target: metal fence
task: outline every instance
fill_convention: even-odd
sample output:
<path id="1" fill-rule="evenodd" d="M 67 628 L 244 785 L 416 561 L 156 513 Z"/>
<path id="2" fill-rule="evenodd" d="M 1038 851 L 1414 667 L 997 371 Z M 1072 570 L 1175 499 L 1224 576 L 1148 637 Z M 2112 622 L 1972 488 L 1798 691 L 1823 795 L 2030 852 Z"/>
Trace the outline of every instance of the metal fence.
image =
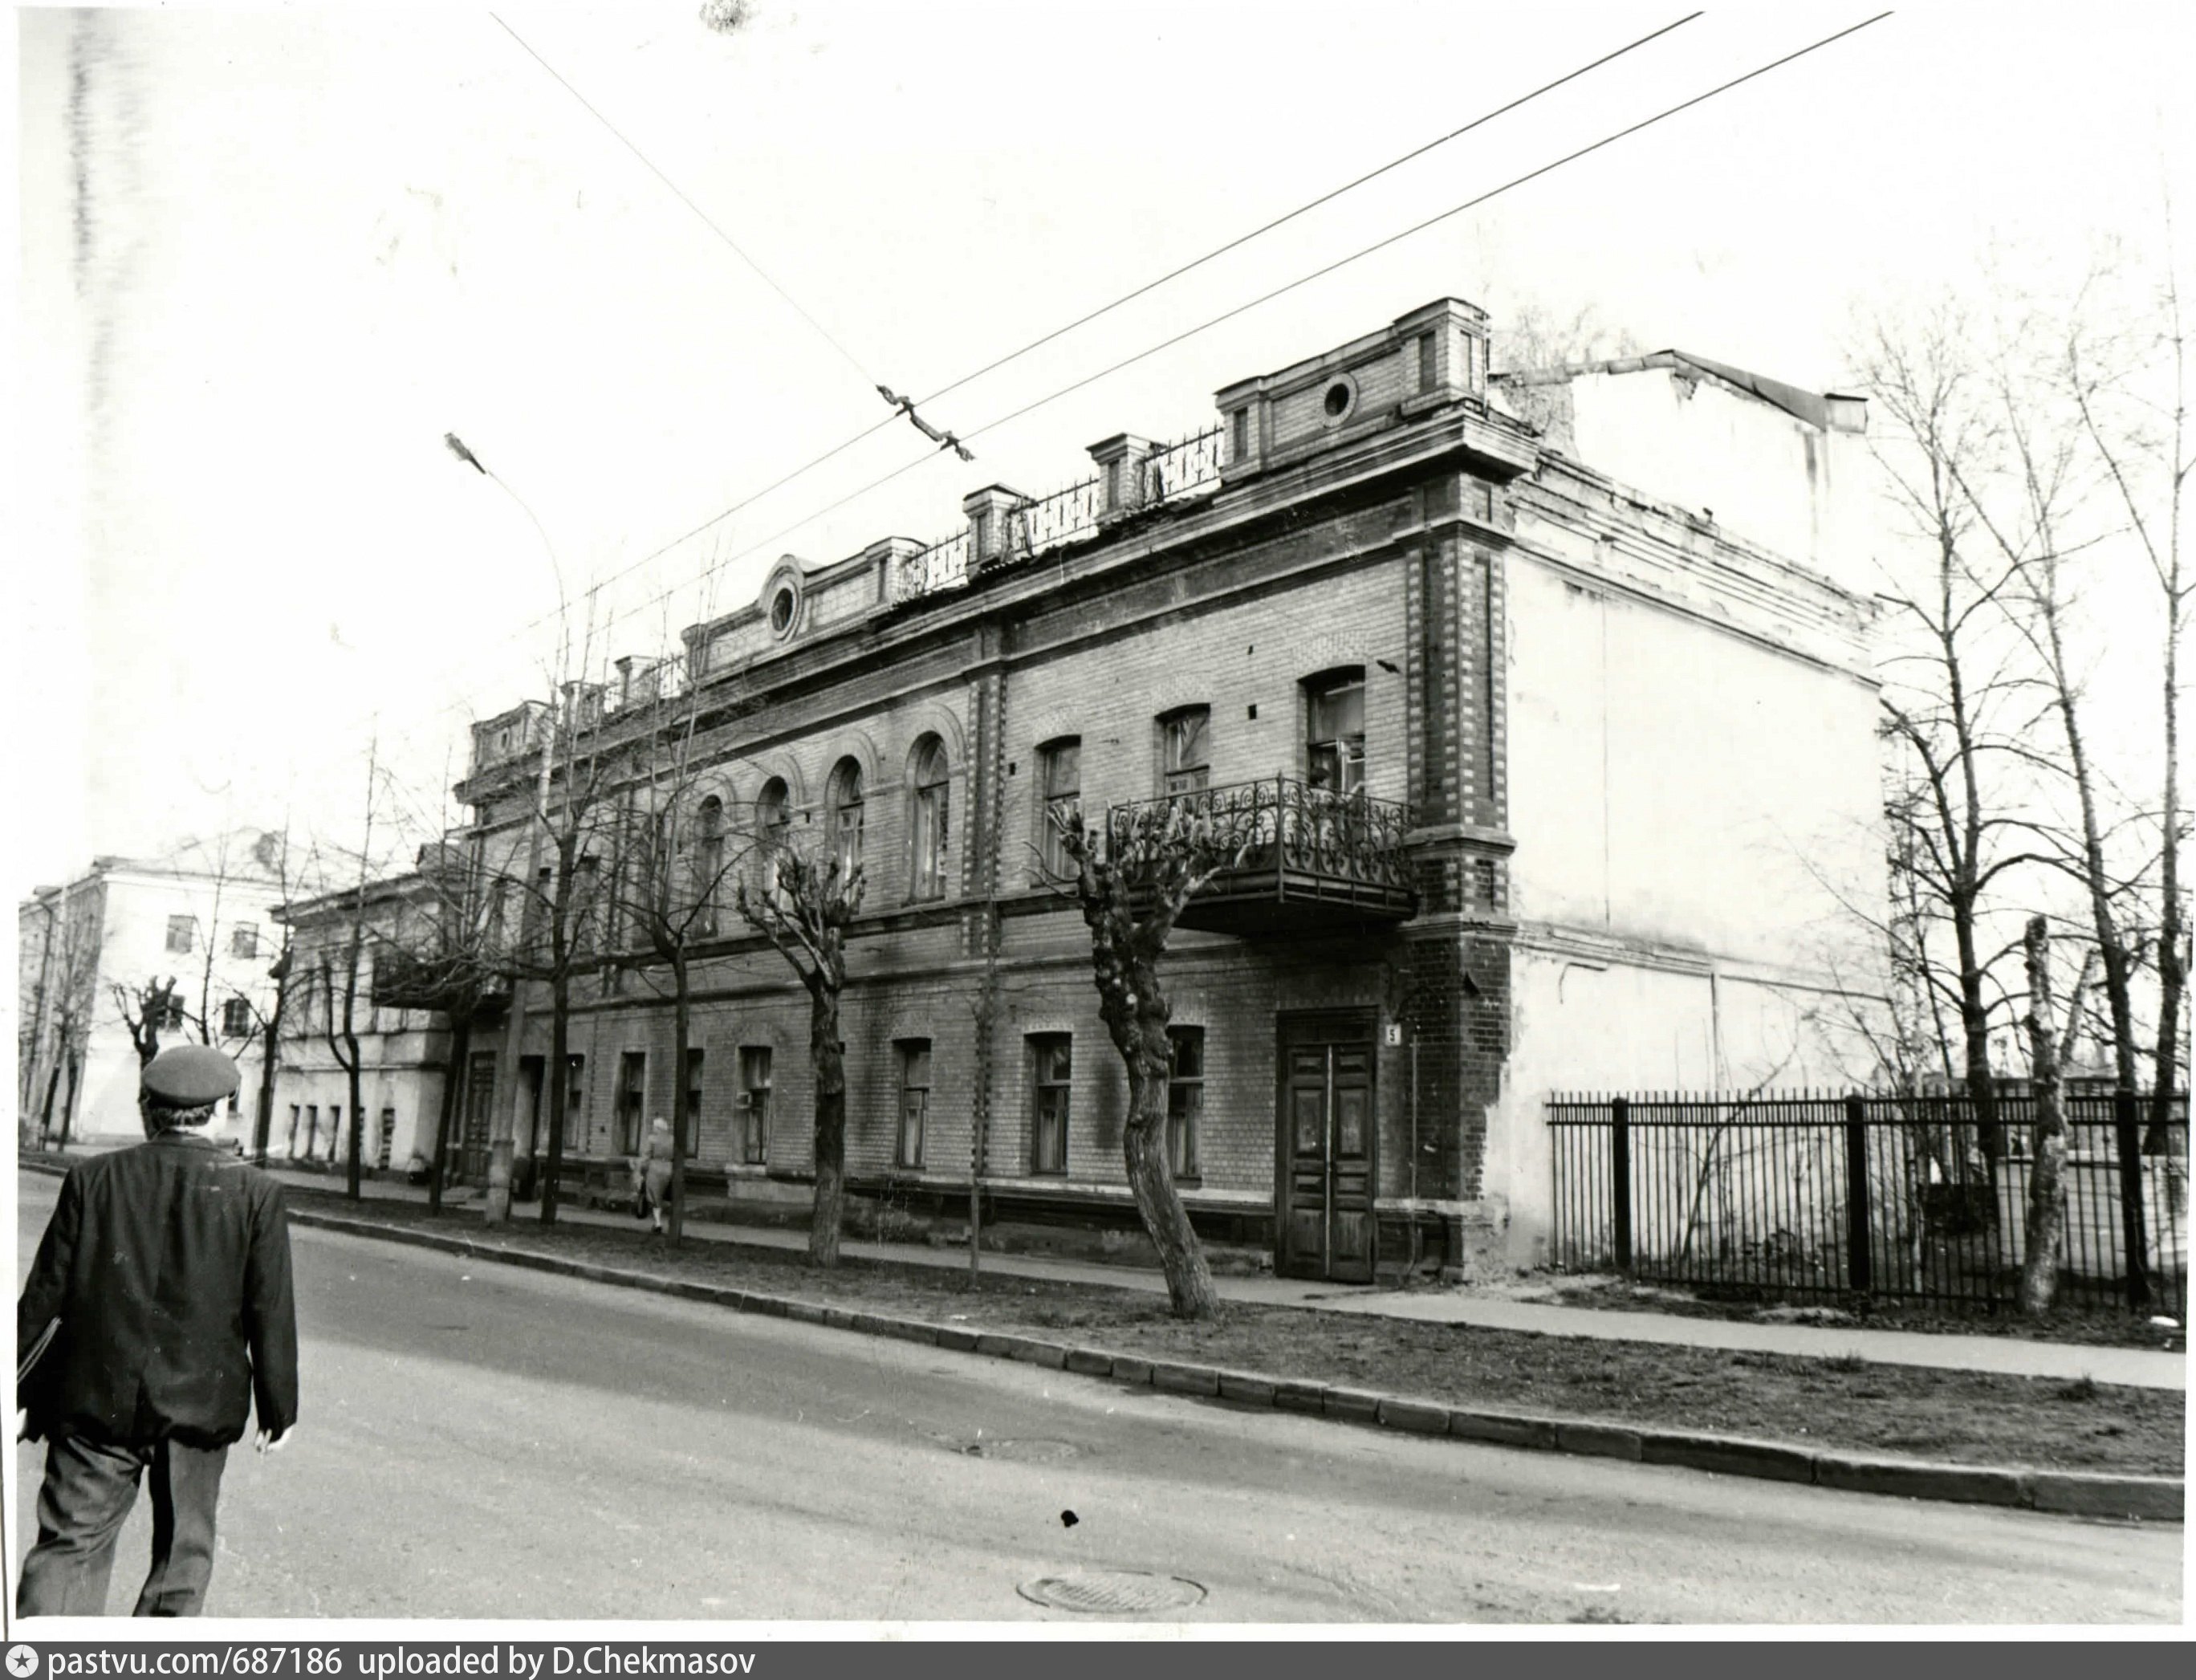
<path id="1" fill-rule="evenodd" d="M 1103 481 L 1095 476 L 1007 511 L 996 557 L 986 564 L 1011 564 L 1096 535 L 1105 511 Z M 1183 500 L 1217 488 L 1223 457 L 1223 428 L 1216 426 L 1152 451 L 1142 465 L 1143 482 L 1137 505 L 1150 507 Z M 965 586 L 970 580 L 973 558 L 970 528 L 964 526 L 954 534 L 906 557 L 900 563 L 899 594 L 910 599 Z"/>
<path id="2" fill-rule="evenodd" d="M 1546 1106 L 1555 1171 L 1552 1261 L 1572 1271 L 1618 1270 L 1646 1281 L 1748 1289 L 1800 1298 L 1859 1294 L 1973 1307 L 2017 1302 L 2023 1261 L 2034 1102 L 2027 1094 L 2002 1094 L 1987 1125 L 1966 1096 L 1908 1097 L 1778 1093 L 1737 1098 L 1691 1094 L 1553 1096 Z M 2188 1109 L 2181 1097 L 2166 1127 L 2151 1126 L 2148 1098 L 2068 1095 L 2060 1298 L 2072 1302 L 2118 1300 L 2135 1309 L 2185 1317 L 2187 1296 Z"/>

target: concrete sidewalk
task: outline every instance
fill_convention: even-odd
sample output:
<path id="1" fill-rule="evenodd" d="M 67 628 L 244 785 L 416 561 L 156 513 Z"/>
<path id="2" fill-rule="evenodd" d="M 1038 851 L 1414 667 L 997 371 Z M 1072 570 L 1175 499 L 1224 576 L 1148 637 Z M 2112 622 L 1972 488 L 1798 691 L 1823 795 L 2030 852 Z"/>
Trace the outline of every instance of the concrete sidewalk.
<path id="1" fill-rule="evenodd" d="M 1463 1285 L 1384 1290 L 1279 1278 L 1222 1276 L 1214 1280 L 1222 1299 L 1535 1333 L 1827 1358 L 1852 1356 L 1876 1363 L 2112 1383 L 2158 1388 L 2187 1388 L 2186 1353 L 2046 1342 L 2012 1336 L 1919 1334 L 1857 1326 L 1762 1323 L 1585 1308 L 1515 1298 Z M 1164 1279 L 1151 1268 L 985 1251 L 980 1263 L 985 1273 L 1164 1292 Z M 858 1258 L 966 1270 L 967 1249 L 848 1239 L 841 1252 Z M 806 1250 L 806 1231 L 697 1222 L 688 1226 L 688 1239 L 784 1250 Z M 560 1221 L 631 1230 L 638 1224 L 630 1215 L 567 1204 L 559 1206 Z M 375 1180 L 361 1186 L 367 1198 L 425 1204 L 426 1191 L 398 1182 Z M 273 1175 L 301 1188 L 340 1188 L 341 1176 L 276 1168 Z"/>

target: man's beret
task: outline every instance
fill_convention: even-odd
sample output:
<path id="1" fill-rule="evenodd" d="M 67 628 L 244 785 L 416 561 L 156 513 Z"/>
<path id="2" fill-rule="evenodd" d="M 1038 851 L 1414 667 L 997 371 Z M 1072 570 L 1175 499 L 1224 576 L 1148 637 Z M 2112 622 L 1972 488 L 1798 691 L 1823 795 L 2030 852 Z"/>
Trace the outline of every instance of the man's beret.
<path id="1" fill-rule="evenodd" d="M 141 1082 L 144 1094 L 165 1106 L 190 1109 L 220 1101 L 236 1091 L 241 1080 L 233 1059 L 208 1046 L 187 1044 L 160 1051 L 143 1070 Z"/>

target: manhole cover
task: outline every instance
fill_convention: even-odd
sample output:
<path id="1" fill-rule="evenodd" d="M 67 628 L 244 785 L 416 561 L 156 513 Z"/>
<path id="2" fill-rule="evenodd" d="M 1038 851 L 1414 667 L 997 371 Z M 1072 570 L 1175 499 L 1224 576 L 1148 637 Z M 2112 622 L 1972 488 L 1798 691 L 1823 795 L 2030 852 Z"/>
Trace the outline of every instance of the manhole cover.
<path id="1" fill-rule="evenodd" d="M 1018 1593 L 1033 1602 L 1078 1613 L 1101 1614 L 1138 1614 L 1189 1608 L 1201 1602 L 1207 1595 L 1202 1585 L 1184 1579 L 1132 1571 L 1082 1572 L 1039 1579 L 1019 1585 Z"/>
<path id="2" fill-rule="evenodd" d="M 961 1444 L 956 1450 L 965 1456 L 1016 1462 L 1055 1462 L 1078 1456 L 1082 1449 L 1066 1440 L 1038 1439 L 979 1440 Z"/>

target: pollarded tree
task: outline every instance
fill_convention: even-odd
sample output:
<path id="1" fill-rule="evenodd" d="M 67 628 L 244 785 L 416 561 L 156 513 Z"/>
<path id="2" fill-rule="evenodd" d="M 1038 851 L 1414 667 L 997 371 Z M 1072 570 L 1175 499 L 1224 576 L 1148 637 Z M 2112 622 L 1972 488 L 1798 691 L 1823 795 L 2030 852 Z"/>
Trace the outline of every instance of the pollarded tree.
<path id="1" fill-rule="evenodd" d="M 175 976 L 162 979 L 155 976 L 136 988 L 113 983 L 109 990 L 123 1023 L 130 1033 L 141 1067 L 148 1064 L 159 1053 L 161 1031 L 182 1031 L 187 1019 Z"/>
<path id="2" fill-rule="evenodd" d="M 793 969 L 811 998 L 811 1056 L 814 1082 L 813 1145 L 815 1195 L 809 1238 L 810 1263 L 826 1269 L 836 1266 L 844 1199 L 846 1100 L 843 1043 L 840 1036 L 840 1004 L 847 975 L 845 949 L 847 929 L 858 910 L 864 888 L 860 863 L 847 863 L 835 851 L 819 859 L 805 855 L 771 833 L 758 837 L 766 881 L 758 888 L 742 880 L 736 892 L 737 906 L 748 924 L 764 935 Z"/>
<path id="3" fill-rule="evenodd" d="M 1193 800 L 1123 807 L 1109 813 L 1102 836 L 1093 834 L 1077 809 L 1053 814 L 1061 856 L 1072 873 L 1068 880 L 1090 932 L 1093 967 L 1103 1020 L 1127 1072 L 1130 1100 L 1123 1135 L 1126 1172 L 1139 1215 L 1159 1256 L 1176 1317 L 1209 1320 L 1218 1313 L 1211 1273 L 1173 1180 L 1167 1137 L 1170 1004 L 1157 967 L 1181 914 L 1193 896 L 1219 873 L 1240 863 L 1256 841 L 1247 832 Z"/>

